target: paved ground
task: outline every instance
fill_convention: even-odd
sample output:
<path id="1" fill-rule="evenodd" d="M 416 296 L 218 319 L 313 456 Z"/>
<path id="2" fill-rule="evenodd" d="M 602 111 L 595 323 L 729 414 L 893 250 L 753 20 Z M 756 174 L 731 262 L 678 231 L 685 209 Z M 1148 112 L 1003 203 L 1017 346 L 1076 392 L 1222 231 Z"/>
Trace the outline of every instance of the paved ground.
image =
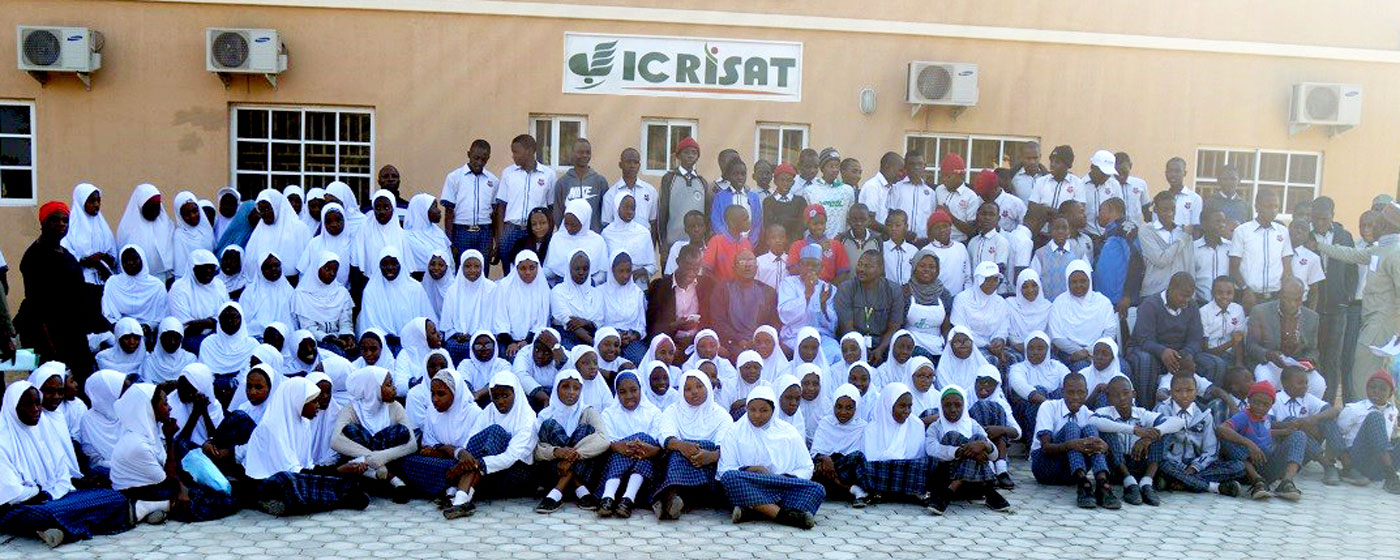
<path id="1" fill-rule="evenodd" d="M 1016 510 L 1011 514 L 992 513 L 979 504 L 955 504 L 944 517 L 935 517 L 912 505 L 885 504 L 858 511 L 833 501 L 822 508 L 817 529 L 804 531 L 767 524 L 731 525 L 726 512 L 694 512 L 678 522 L 660 523 L 640 512 L 630 520 L 601 520 L 570 505 L 550 516 L 534 514 L 532 499 L 483 503 L 473 518 L 446 522 L 431 504 L 420 500 L 403 507 L 378 499 L 364 512 L 339 512 L 284 520 L 249 511 L 212 523 L 143 526 L 124 534 L 65 545 L 51 552 L 35 539 L 0 540 L 0 560 L 50 558 L 144 560 L 175 559 L 220 560 L 240 558 L 437 558 L 448 557 L 531 558 L 586 557 L 751 558 L 755 557 L 844 558 L 1008 558 L 1221 558 L 1396 558 L 1400 551 L 1400 497 L 1382 493 L 1379 488 L 1323 487 L 1316 465 L 1305 471 L 1299 485 L 1305 494 L 1301 503 L 1228 499 L 1217 496 L 1165 493 L 1162 508 L 1125 506 L 1120 512 L 1076 510 L 1070 489 L 1037 487 L 1029 479 L 1028 467 L 1023 461 L 1013 464 L 1019 488 L 1008 495 Z"/>

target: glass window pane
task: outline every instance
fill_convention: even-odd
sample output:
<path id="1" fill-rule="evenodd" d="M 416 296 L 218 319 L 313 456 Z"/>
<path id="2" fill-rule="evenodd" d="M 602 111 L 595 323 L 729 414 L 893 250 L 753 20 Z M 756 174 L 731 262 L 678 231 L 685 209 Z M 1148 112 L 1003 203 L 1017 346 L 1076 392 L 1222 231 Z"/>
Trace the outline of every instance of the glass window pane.
<path id="1" fill-rule="evenodd" d="M 971 156 L 967 161 L 970 169 L 979 169 L 990 168 L 994 169 L 1000 166 L 1000 148 L 1001 142 L 998 140 L 976 139 L 972 141 L 971 152 Z"/>
<path id="2" fill-rule="evenodd" d="M 240 194 L 240 197 L 244 200 L 252 200 L 256 198 L 257 194 L 266 188 L 267 184 L 267 176 L 263 174 L 239 173 L 237 176 L 237 182 L 236 187 Z"/>
<path id="3" fill-rule="evenodd" d="M 271 143 L 271 171 L 301 172 L 301 145 L 293 143 Z"/>
<path id="4" fill-rule="evenodd" d="M 1233 151 L 1229 152 L 1228 163 L 1235 166 L 1239 173 L 1241 178 L 1247 180 L 1256 180 L 1255 170 L 1256 156 L 1255 152 Z"/>
<path id="5" fill-rule="evenodd" d="M 327 185 L 335 180 L 334 175 L 312 175 L 308 174 L 303 176 L 301 185 L 304 189 L 308 190 L 312 188 L 323 188 Z"/>
<path id="6" fill-rule="evenodd" d="M 373 141 L 371 133 L 372 125 L 371 115 L 368 113 L 340 112 L 340 125 L 339 136 L 341 141 L 369 143 Z"/>
<path id="7" fill-rule="evenodd" d="M 26 199 L 33 198 L 33 171 L 26 169 L 6 169 L 0 171 L 0 197 L 11 199 Z"/>
<path id="8" fill-rule="evenodd" d="M 1318 157 L 1314 155 L 1300 154 L 1294 154 L 1289 157 L 1288 181 L 1291 183 L 1299 183 L 1311 185 L 1317 183 L 1317 163 Z"/>
<path id="9" fill-rule="evenodd" d="M 1287 192 L 1286 209 L 1292 210 L 1296 205 L 1305 202 L 1311 202 L 1314 198 L 1314 190 L 1312 186 L 1306 187 L 1288 187 Z"/>
<path id="10" fill-rule="evenodd" d="M 28 166 L 32 165 L 31 156 L 31 138 L 0 138 L 0 165 L 13 166 Z"/>
<path id="11" fill-rule="evenodd" d="M 301 171 L 307 172 L 336 173 L 336 145 L 330 144 L 306 143 L 304 147 L 305 151 L 305 163 Z"/>
<path id="12" fill-rule="evenodd" d="M 534 130 L 534 134 L 537 145 L 537 162 L 543 165 L 552 165 L 552 154 L 553 156 L 552 144 L 553 134 L 552 129 L 553 123 L 549 118 L 535 120 Z"/>
<path id="13" fill-rule="evenodd" d="M 936 154 L 936 158 L 926 159 L 926 167 L 931 169 L 937 167 L 943 156 L 949 153 L 956 153 L 962 157 L 964 161 L 968 161 L 968 140 L 961 138 L 940 138 L 940 152 Z"/>
<path id="14" fill-rule="evenodd" d="M 1257 190 L 1256 197 L 1263 193 L 1273 193 L 1282 204 L 1284 201 L 1283 194 L 1284 186 L 1278 185 L 1263 184 L 1258 186 Z M 1280 205 L 1280 213 L 1283 213 L 1287 211 L 1287 207 Z"/>
<path id="15" fill-rule="evenodd" d="M 1215 178 L 1219 176 L 1220 168 L 1226 164 L 1226 153 L 1218 150 L 1198 150 L 1197 155 L 1197 165 L 1196 176 L 1200 178 Z"/>
<path id="16" fill-rule="evenodd" d="M 573 165 L 573 147 L 577 140 L 582 137 L 582 125 L 580 121 L 564 120 L 559 121 L 559 136 L 557 166 L 569 166 Z"/>
<path id="17" fill-rule="evenodd" d="M 758 152 L 758 159 L 780 164 L 779 157 L 779 146 L 781 134 L 779 130 L 775 128 L 760 128 L 758 134 L 759 143 Z"/>
<path id="18" fill-rule="evenodd" d="M 1026 142 L 1022 141 L 1008 141 L 1002 142 L 1002 152 L 999 159 L 999 167 L 1010 169 L 1015 167 L 1019 160 L 1022 148 Z"/>
<path id="19" fill-rule="evenodd" d="M 338 173 L 347 173 L 368 174 L 371 172 L 370 165 L 370 149 L 368 146 L 346 145 L 339 146 L 340 154 L 340 161 Z"/>
<path id="20" fill-rule="evenodd" d="M 264 142 L 246 141 L 238 141 L 235 163 L 235 169 L 241 171 L 267 171 L 268 144 Z"/>
<path id="21" fill-rule="evenodd" d="M 649 124 L 646 128 L 645 138 L 646 158 L 645 165 L 647 169 L 658 170 L 668 169 L 669 156 L 668 151 L 667 125 L 662 124 Z"/>
<path id="22" fill-rule="evenodd" d="M 806 148 L 805 130 L 799 129 L 787 129 L 782 131 L 782 151 L 780 163 L 786 162 L 795 164 L 801 151 Z"/>
<path id="23" fill-rule="evenodd" d="M 332 112 L 307 111 L 305 115 L 306 122 L 305 126 L 306 140 L 312 140 L 335 141 L 336 137 L 336 115 Z"/>
<path id="24" fill-rule="evenodd" d="M 289 174 L 275 174 L 271 176 L 271 187 L 280 191 L 290 185 L 298 184 L 301 175 Z"/>
<path id="25" fill-rule="evenodd" d="M 32 134 L 31 130 L 30 109 L 28 105 L 0 105 L 0 133 L 9 134 Z"/>
<path id="26" fill-rule="evenodd" d="M 271 133 L 273 139 L 300 140 L 302 136 L 301 123 L 301 115 L 300 111 L 283 111 L 279 110 L 272 113 Z"/>
<path id="27" fill-rule="evenodd" d="M 268 111 L 264 110 L 246 109 L 239 109 L 235 112 L 237 119 L 237 136 L 240 138 L 268 138 Z"/>
<path id="28" fill-rule="evenodd" d="M 671 158 L 671 154 L 683 139 L 691 137 L 693 133 L 692 127 L 688 125 L 679 124 L 677 125 L 670 125 L 669 136 L 669 141 L 667 145 L 667 150 L 664 156 L 666 163 L 661 167 L 669 170 Z"/>
<path id="29" fill-rule="evenodd" d="M 358 200 L 368 200 L 369 194 L 370 179 L 366 176 L 342 176 L 340 180 L 348 184 L 355 193 Z"/>
<path id="30" fill-rule="evenodd" d="M 922 154 L 926 162 L 931 161 L 933 153 L 936 153 L 936 139 L 927 137 L 909 137 L 906 141 L 906 153 L 912 151 L 917 151 Z"/>
<path id="31" fill-rule="evenodd" d="M 1260 168 L 1258 176 L 1258 180 L 1263 181 L 1284 182 L 1286 176 L 1287 154 L 1275 153 L 1262 153 L 1260 157 Z"/>

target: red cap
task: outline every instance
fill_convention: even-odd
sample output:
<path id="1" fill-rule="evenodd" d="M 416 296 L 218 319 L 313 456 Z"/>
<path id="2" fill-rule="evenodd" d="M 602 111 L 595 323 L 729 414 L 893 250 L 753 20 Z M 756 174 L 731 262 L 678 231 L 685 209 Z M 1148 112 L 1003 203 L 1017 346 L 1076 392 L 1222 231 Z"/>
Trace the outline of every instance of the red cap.
<path id="1" fill-rule="evenodd" d="M 990 169 L 984 169 L 975 176 L 974 185 L 974 190 L 980 195 L 986 195 L 992 192 L 999 184 L 999 179 L 995 171 Z"/>
<path id="2" fill-rule="evenodd" d="M 38 215 L 40 223 L 46 222 L 47 218 L 56 212 L 61 212 L 65 214 L 69 214 L 69 207 L 66 203 L 59 201 L 51 201 L 42 205 L 39 210 Z"/>
<path id="3" fill-rule="evenodd" d="M 1272 400 L 1276 394 L 1276 390 L 1270 382 L 1266 380 L 1261 380 L 1251 385 L 1247 394 L 1247 398 L 1257 394 L 1263 394 L 1268 396 Z"/>
<path id="4" fill-rule="evenodd" d="M 1395 390 L 1395 381 L 1391 375 L 1385 370 L 1379 370 L 1368 377 L 1367 381 L 1368 385 L 1370 381 L 1378 379 L 1384 381 L 1390 388 L 1393 394 Z"/>
<path id="5" fill-rule="evenodd" d="M 688 148 L 693 148 L 698 151 L 700 151 L 700 146 L 696 140 L 692 137 L 686 137 L 680 141 L 675 149 L 676 153 Z"/>
<path id="6" fill-rule="evenodd" d="M 825 218 L 827 215 L 826 209 L 821 204 L 809 204 L 806 208 L 804 212 L 806 219 L 810 220 L 818 216 Z"/>
<path id="7" fill-rule="evenodd" d="M 965 161 L 958 154 L 950 152 L 943 157 L 940 162 L 940 172 L 948 173 L 949 172 L 962 174 L 966 168 Z"/>
<path id="8" fill-rule="evenodd" d="M 934 224 L 941 223 L 952 224 L 953 222 L 951 214 L 946 209 L 940 208 L 931 214 L 927 224 L 931 227 Z"/>
<path id="9" fill-rule="evenodd" d="M 794 166 L 789 163 L 782 163 L 777 166 L 773 172 L 774 176 L 785 174 L 796 177 L 797 173 Z"/>

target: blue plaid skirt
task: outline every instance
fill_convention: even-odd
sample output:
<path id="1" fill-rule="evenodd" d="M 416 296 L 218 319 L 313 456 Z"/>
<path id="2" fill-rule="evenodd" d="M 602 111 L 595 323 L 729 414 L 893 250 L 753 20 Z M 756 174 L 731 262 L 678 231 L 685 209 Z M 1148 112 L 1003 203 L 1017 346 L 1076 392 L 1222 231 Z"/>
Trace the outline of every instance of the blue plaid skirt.
<path id="1" fill-rule="evenodd" d="M 865 489 L 870 487 L 867 462 L 862 451 L 856 451 L 848 454 L 836 454 L 831 456 L 836 476 L 834 481 L 819 479 L 815 474 L 813 480 L 821 483 L 829 489 L 833 484 L 843 486 L 858 486 Z"/>
<path id="2" fill-rule="evenodd" d="M 456 481 L 447 480 L 447 472 L 458 463 L 455 459 L 432 457 L 415 454 L 403 458 L 391 464 L 391 469 L 406 485 L 422 495 L 434 497 L 442 495 L 450 485 Z"/>
<path id="3" fill-rule="evenodd" d="M 13 535 L 31 537 L 37 532 L 53 528 L 61 529 L 65 534 L 65 542 L 89 538 L 94 535 L 110 535 L 129 530 L 129 501 L 119 492 L 108 489 L 74 490 L 60 499 L 37 505 L 0 506 L 0 531 Z"/>
<path id="4" fill-rule="evenodd" d="M 936 479 L 940 479 L 940 483 L 958 480 L 966 482 L 987 482 L 995 480 L 996 474 L 990 462 L 970 459 L 956 459 L 949 461 L 937 462 L 935 469 L 937 473 Z M 957 432 L 951 431 L 944 434 L 941 441 L 942 445 L 959 446 L 974 440 L 986 440 L 982 437 L 969 438 Z M 999 406 L 992 406 L 998 410 L 1001 410 Z"/>
<path id="5" fill-rule="evenodd" d="M 373 451 L 378 451 L 387 449 L 407 443 L 412 435 L 408 428 L 400 424 L 394 424 L 375 433 L 371 433 L 359 424 L 350 424 L 345 426 L 342 432 L 344 436 L 356 443 Z"/>
<path id="6" fill-rule="evenodd" d="M 581 424 L 577 426 L 572 434 L 566 434 L 563 427 L 556 421 L 551 419 L 542 421 L 538 436 L 540 442 L 558 447 L 575 447 L 586 437 L 596 432 L 595 428 L 587 424 Z M 600 456 L 589 459 L 581 459 L 573 463 L 571 470 L 575 476 L 575 481 L 581 485 L 588 487 L 594 482 L 593 478 L 600 460 Z M 554 466 L 555 461 L 536 461 L 536 469 L 542 482 L 550 486 L 554 485 L 557 481 L 557 472 Z"/>
<path id="7" fill-rule="evenodd" d="M 621 479 L 625 475 L 630 473 L 641 475 L 644 479 L 651 480 L 654 475 L 653 459 L 645 459 L 629 458 L 617 453 L 608 453 L 601 480 L 604 481 L 615 478 Z M 618 441 L 625 441 L 634 440 L 653 445 L 660 446 L 653 437 L 644 433 L 634 433 Z"/>
<path id="8" fill-rule="evenodd" d="M 505 497 L 532 496 L 536 488 L 531 470 L 525 463 L 518 461 L 508 468 L 485 475 L 477 486 L 478 493 L 491 497 Z M 471 437 L 464 448 L 479 460 L 503 453 L 507 450 L 511 437 L 510 433 L 498 425 L 492 425 Z"/>
<path id="9" fill-rule="evenodd" d="M 241 507 L 235 497 L 188 480 L 186 488 L 189 499 L 189 507 L 179 511 L 171 511 L 169 517 L 176 521 L 190 523 L 217 520 L 236 513 Z M 171 478 L 161 483 L 140 487 L 130 488 L 120 491 L 131 501 L 162 501 L 173 500 L 178 494 L 178 488 Z"/>
<path id="10" fill-rule="evenodd" d="M 217 447 L 224 449 L 230 449 L 247 443 L 257 425 L 246 412 L 239 410 L 229 413 L 219 425 L 211 438 Z"/>
<path id="11" fill-rule="evenodd" d="M 363 510 L 368 506 L 369 498 L 354 480 L 333 476 L 300 473 L 281 472 L 261 481 L 258 488 L 258 495 L 264 499 L 273 499 L 282 501 L 286 505 L 285 515 L 302 515 L 340 509 L 350 509 Z"/>
<path id="12" fill-rule="evenodd" d="M 867 468 L 869 483 L 868 491 L 913 497 L 920 497 L 926 492 L 926 477 L 928 469 L 927 457 L 919 459 L 879 461 L 867 461 Z"/>
<path id="13" fill-rule="evenodd" d="M 693 488 L 700 489 L 702 494 L 713 486 L 718 484 L 716 474 L 716 465 L 712 464 L 702 467 L 696 467 L 680 453 L 672 451 L 664 452 L 666 456 L 665 463 L 665 474 L 657 490 L 657 495 L 672 488 L 679 490 L 686 488 Z M 707 440 L 681 440 L 694 444 L 707 451 L 714 451 L 719 449 L 717 445 Z"/>
<path id="14" fill-rule="evenodd" d="M 826 496 L 825 488 L 821 485 L 806 479 L 780 475 L 754 473 L 736 470 L 725 472 L 720 480 L 731 503 L 737 507 L 750 507 L 768 504 L 775 504 L 781 507 L 797 509 L 815 515 Z"/>

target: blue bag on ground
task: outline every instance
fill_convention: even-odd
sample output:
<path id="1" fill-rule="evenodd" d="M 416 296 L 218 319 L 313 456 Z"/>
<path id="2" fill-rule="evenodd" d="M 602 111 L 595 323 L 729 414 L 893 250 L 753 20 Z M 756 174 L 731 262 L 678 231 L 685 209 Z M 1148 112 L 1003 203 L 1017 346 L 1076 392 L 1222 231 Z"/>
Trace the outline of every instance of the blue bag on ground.
<path id="1" fill-rule="evenodd" d="M 190 475 L 197 483 L 226 494 L 231 495 L 232 489 L 230 483 L 213 462 L 200 449 L 195 449 L 185 455 L 181 462 L 182 469 Z"/>

